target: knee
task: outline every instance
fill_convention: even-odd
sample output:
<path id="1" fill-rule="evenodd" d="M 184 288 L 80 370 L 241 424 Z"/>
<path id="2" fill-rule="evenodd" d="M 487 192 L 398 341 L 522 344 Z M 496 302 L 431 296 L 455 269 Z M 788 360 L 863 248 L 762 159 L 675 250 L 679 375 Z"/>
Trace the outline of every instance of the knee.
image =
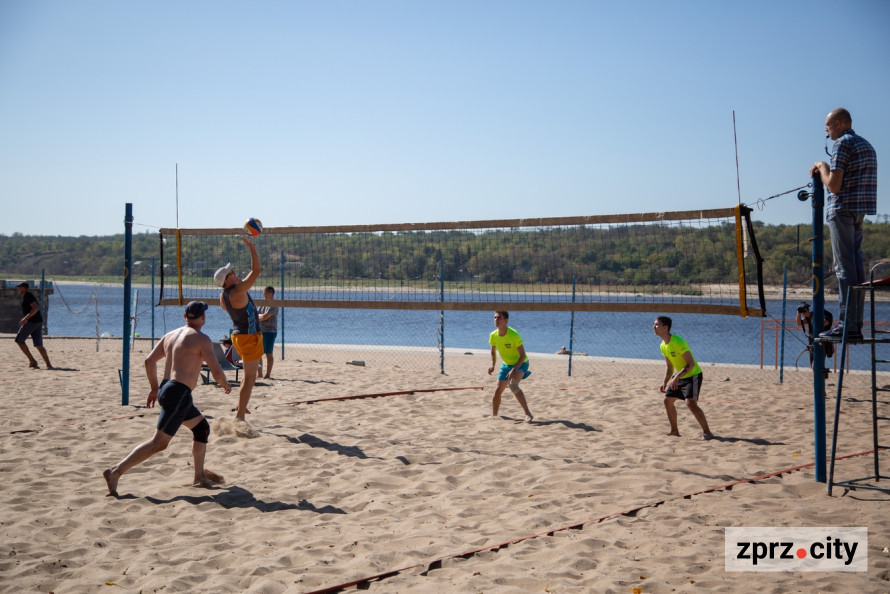
<path id="1" fill-rule="evenodd" d="M 193 431 L 194 441 L 203 443 L 207 444 L 210 432 L 210 426 L 206 418 L 202 418 L 202 420 L 194 427 L 190 430 Z"/>
<path id="2" fill-rule="evenodd" d="M 167 449 L 169 442 L 167 441 L 161 441 L 156 439 L 151 441 L 151 450 L 153 454 L 159 453 Z"/>
<path id="3" fill-rule="evenodd" d="M 519 383 L 517 382 L 509 382 L 508 386 L 510 390 L 514 395 L 519 395 L 523 393 L 519 387 Z"/>

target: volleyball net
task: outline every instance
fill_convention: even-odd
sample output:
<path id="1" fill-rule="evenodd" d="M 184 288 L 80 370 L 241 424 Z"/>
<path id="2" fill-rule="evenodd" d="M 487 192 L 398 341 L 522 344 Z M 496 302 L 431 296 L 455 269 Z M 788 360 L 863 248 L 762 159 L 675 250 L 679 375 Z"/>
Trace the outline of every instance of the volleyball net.
<path id="1" fill-rule="evenodd" d="M 742 204 L 728 209 L 552 218 L 312 227 L 268 227 L 254 241 L 264 268 L 254 288 L 270 285 L 279 289 L 273 304 L 280 307 L 415 310 L 483 310 L 696 313 L 759 317 L 765 315 L 762 268 L 750 216 L 751 210 Z M 242 277 L 250 269 L 250 254 L 240 239 L 245 232 L 240 228 L 192 229 L 160 229 L 160 305 L 182 305 L 194 299 L 215 303 L 220 293 L 212 278 L 216 269 L 230 262 Z"/>

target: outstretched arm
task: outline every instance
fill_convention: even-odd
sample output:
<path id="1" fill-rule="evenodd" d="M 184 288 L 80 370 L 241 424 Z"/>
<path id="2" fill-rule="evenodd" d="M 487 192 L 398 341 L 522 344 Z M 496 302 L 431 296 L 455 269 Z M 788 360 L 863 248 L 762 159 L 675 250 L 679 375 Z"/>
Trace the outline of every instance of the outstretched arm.
<path id="1" fill-rule="evenodd" d="M 228 297 L 231 305 L 236 308 L 242 308 L 247 305 L 249 291 L 259 277 L 261 270 L 261 266 L 259 257 L 256 248 L 250 240 L 245 237 L 241 237 L 242 241 L 248 246 L 251 254 L 251 270 L 240 282 L 232 287 Z M 223 309 L 226 309 L 221 294 L 220 298 Z"/>
<path id="2" fill-rule="evenodd" d="M 262 270 L 259 256 L 255 246 L 247 237 L 242 237 L 242 241 L 247 245 L 251 255 L 251 270 L 242 280 L 239 286 L 236 290 L 241 289 L 241 285 L 244 286 L 243 290 L 245 294 L 255 283 L 259 277 Z"/>

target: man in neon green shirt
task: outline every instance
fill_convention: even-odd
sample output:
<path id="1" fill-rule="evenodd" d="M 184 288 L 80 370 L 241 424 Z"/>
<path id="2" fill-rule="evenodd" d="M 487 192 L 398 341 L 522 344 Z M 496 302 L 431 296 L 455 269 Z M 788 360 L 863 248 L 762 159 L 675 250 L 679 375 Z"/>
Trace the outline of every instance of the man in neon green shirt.
<path id="1" fill-rule="evenodd" d="M 524 350 L 522 338 L 516 330 L 507 326 L 509 315 L 508 311 L 495 311 L 494 318 L 496 329 L 490 333 L 489 342 L 491 349 L 492 364 L 488 371 L 489 376 L 494 372 L 498 353 L 503 361 L 498 376 L 498 383 L 492 401 L 492 416 L 497 417 L 502 394 L 507 387 L 513 392 L 525 413 L 525 422 L 530 423 L 533 418 L 523 393 L 519 386 L 520 381 L 530 375 L 528 358 Z"/>
<path id="2" fill-rule="evenodd" d="M 666 316 L 658 316 L 653 327 L 655 335 L 662 339 L 661 350 L 666 362 L 666 373 L 659 391 L 665 394 L 664 402 L 671 429 L 667 435 L 680 436 L 675 405 L 676 399 L 684 400 L 703 430 L 702 441 L 713 438 L 704 413 L 699 407 L 697 402 L 703 377 L 702 372 L 685 340 L 681 337 L 671 333 L 672 319 Z"/>

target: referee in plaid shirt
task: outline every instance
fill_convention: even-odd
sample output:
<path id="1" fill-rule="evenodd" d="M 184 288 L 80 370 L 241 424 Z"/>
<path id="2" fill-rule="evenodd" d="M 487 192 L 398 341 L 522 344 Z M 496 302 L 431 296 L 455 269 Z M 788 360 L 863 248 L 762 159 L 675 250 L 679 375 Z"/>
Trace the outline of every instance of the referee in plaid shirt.
<path id="1" fill-rule="evenodd" d="M 827 137 L 835 141 L 831 153 L 831 164 L 817 161 L 810 169 L 810 178 L 818 172 L 824 185 L 828 189 L 826 219 L 830 231 L 834 265 L 839 287 L 839 302 L 840 324 L 833 329 L 824 332 L 819 335 L 834 340 L 841 340 L 846 325 L 848 340 L 861 340 L 865 292 L 856 291 L 847 296 L 848 287 L 866 282 L 865 269 L 861 248 L 863 237 L 863 222 L 865 215 L 875 215 L 877 208 L 877 155 L 871 144 L 852 129 L 852 117 L 845 108 L 836 108 L 827 115 L 825 122 Z"/>

